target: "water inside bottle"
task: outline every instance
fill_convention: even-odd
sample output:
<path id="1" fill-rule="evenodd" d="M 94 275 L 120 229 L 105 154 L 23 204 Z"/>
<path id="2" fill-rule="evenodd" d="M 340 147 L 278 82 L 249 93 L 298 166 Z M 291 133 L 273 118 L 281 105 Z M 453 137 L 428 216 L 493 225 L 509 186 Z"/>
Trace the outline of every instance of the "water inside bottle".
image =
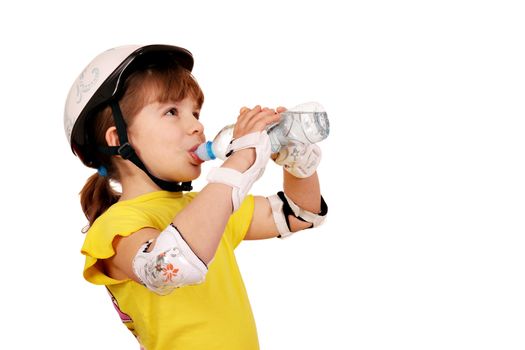
<path id="1" fill-rule="evenodd" d="M 302 123 L 304 132 L 306 137 L 311 143 L 315 143 L 319 142 L 323 140 L 328 136 L 329 132 L 329 124 L 328 117 L 326 112 L 310 112 L 301 114 Z"/>
<path id="2" fill-rule="evenodd" d="M 295 141 L 307 144 L 317 143 L 325 139 L 329 133 L 329 123 L 327 113 L 323 111 L 324 112 L 285 112 L 280 124 L 282 137 L 292 141 Z"/>
<path id="3" fill-rule="evenodd" d="M 214 147 L 214 151 L 216 156 L 221 159 L 226 159 L 226 151 L 229 144 L 233 137 L 234 125 L 227 125 L 217 134 L 213 141 Z"/>

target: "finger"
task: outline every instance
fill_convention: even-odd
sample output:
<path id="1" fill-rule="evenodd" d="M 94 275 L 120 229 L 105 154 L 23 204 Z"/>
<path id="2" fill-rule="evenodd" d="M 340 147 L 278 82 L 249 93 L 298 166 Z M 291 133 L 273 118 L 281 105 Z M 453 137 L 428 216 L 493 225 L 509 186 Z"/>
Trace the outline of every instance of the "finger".
<path id="1" fill-rule="evenodd" d="M 281 113 L 286 111 L 287 109 L 285 107 L 279 106 L 280 107 L 277 107 L 276 111 L 278 112 L 276 113 Z"/>
<path id="2" fill-rule="evenodd" d="M 240 134 L 244 133 L 244 130 L 249 130 L 253 124 L 252 123 L 251 121 L 255 115 L 256 115 L 261 112 L 261 107 L 258 105 L 252 109 L 246 108 L 245 112 L 238 117 L 235 128 Z M 234 133 L 237 134 L 237 133 L 234 129 Z"/>
<path id="3" fill-rule="evenodd" d="M 240 110 L 243 110 L 243 113 L 240 114 L 237 119 L 237 124 L 243 125 L 255 115 L 260 112 L 260 106 L 256 106 L 252 109 L 251 109 L 244 107 Z"/>
<path id="4" fill-rule="evenodd" d="M 276 122 L 280 121 L 281 117 L 281 116 L 280 112 L 276 112 L 272 117 L 272 122 Z"/>
<path id="5" fill-rule="evenodd" d="M 251 119 L 247 125 L 247 127 L 254 128 L 254 129 L 261 130 L 268 126 L 277 122 L 280 120 L 280 114 L 279 114 L 272 110 L 268 109 L 269 110 L 262 111 L 256 115 Z"/>
<path id="6" fill-rule="evenodd" d="M 254 110 L 252 109 L 251 109 L 245 106 L 244 106 L 240 108 L 238 119 L 244 116 L 248 113 Z"/>
<path id="7" fill-rule="evenodd" d="M 243 124 L 246 125 L 251 124 L 251 121 L 262 111 L 260 106 L 258 105 L 253 108 L 253 109 L 246 113 L 245 114 L 243 117 Z"/>
<path id="8" fill-rule="evenodd" d="M 267 107 L 265 107 L 261 110 L 266 111 L 272 111 L 270 112 L 275 113 L 275 110 Z"/>
<path id="9" fill-rule="evenodd" d="M 257 121 L 268 118 L 268 117 L 272 117 L 276 115 L 276 113 L 274 110 L 268 109 L 263 109 L 252 117 L 253 122 L 254 121 Z"/>
<path id="10" fill-rule="evenodd" d="M 255 107 L 246 113 L 247 117 L 251 118 L 252 117 L 258 113 L 261 112 L 262 109 L 260 105 L 256 105 Z"/>
<path id="11" fill-rule="evenodd" d="M 235 128 L 236 129 L 242 128 L 245 123 L 244 121 L 245 117 L 246 114 L 250 111 L 251 111 L 250 109 L 244 106 L 240 108 L 236 123 L 235 124 Z M 235 132 L 236 131 L 234 129 L 234 134 Z"/>

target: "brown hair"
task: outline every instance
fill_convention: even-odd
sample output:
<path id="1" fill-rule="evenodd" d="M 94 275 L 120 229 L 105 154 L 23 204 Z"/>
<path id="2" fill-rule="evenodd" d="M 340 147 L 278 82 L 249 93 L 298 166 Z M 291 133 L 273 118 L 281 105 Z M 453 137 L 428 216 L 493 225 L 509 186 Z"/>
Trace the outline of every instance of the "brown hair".
<path id="1" fill-rule="evenodd" d="M 133 118 L 147 105 L 154 102 L 180 101 L 188 96 L 192 97 L 200 108 L 204 101 L 204 95 L 198 84 L 189 71 L 177 66 L 168 67 L 152 67 L 131 73 L 124 86 L 124 94 L 118 102 L 127 126 L 133 122 Z M 98 159 L 107 170 L 107 176 L 102 176 L 97 173 L 89 177 L 80 194 L 80 200 L 82 209 L 91 227 L 95 220 L 120 198 L 120 194 L 112 188 L 110 181 L 119 181 L 120 177 L 111 156 L 98 152 Z M 105 135 L 108 128 L 115 125 L 112 115 L 111 107 L 107 106 L 95 115 L 91 120 L 87 131 L 96 145 L 107 146 Z"/>

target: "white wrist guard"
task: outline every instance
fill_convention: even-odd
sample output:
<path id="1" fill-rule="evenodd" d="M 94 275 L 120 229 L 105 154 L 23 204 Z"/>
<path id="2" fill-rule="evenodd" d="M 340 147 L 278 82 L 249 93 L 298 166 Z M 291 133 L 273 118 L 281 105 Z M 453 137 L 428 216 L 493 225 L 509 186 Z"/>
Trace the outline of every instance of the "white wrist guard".
<path id="1" fill-rule="evenodd" d="M 232 141 L 228 147 L 227 152 L 228 157 L 232 153 L 242 149 L 251 148 L 255 148 L 256 154 L 256 159 L 251 167 L 243 173 L 230 168 L 212 168 L 207 177 L 208 182 L 213 183 L 221 183 L 232 187 L 232 196 L 233 212 L 238 209 L 254 182 L 260 178 L 264 172 L 267 163 L 270 157 L 271 151 L 271 146 L 267 131 L 261 131 L 248 134 Z"/>
<path id="2" fill-rule="evenodd" d="M 275 195 L 268 197 L 272 210 L 273 217 L 277 227 L 279 235 L 278 238 L 285 238 L 294 233 L 290 229 L 290 225 L 288 215 L 292 215 L 302 221 L 314 224 L 310 228 L 322 225 L 326 217 L 328 210 L 327 204 L 321 195 L 321 212 L 317 214 L 311 212 L 303 209 L 298 206 L 287 196 L 281 191 Z"/>
<path id="3" fill-rule="evenodd" d="M 275 160 L 276 163 L 282 166 L 290 173 L 296 177 L 301 178 L 305 178 L 311 176 L 316 171 L 321 159 L 321 149 L 315 144 L 305 145 L 301 143 L 291 141 L 288 145 L 284 147 L 279 151 L 278 156 Z"/>
<path id="4" fill-rule="evenodd" d="M 155 242 L 154 248 L 150 252 L 146 252 L 154 240 L 151 240 L 141 246 L 132 263 L 135 274 L 147 288 L 160 295 L 167 295 L 177 288 L 188 285 L 198 284 L 204 281 L 208 268 L 190 248 L 174 225 L 170 224 L 165 230 L 160 233 Z"/>

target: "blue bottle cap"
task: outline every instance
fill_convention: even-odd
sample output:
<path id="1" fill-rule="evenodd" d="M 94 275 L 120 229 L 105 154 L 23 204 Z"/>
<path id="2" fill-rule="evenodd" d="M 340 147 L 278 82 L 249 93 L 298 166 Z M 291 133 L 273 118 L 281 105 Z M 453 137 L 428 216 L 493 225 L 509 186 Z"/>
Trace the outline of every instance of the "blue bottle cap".
<path id="1" fill-rule="evenodd" d="M 212 143 L 211 141 L 207 141 L 206 144 L 206 150 L 208 155 L 210 159 L 211 160 L 217 159 L 213 151 L 212 147 Z"/>

